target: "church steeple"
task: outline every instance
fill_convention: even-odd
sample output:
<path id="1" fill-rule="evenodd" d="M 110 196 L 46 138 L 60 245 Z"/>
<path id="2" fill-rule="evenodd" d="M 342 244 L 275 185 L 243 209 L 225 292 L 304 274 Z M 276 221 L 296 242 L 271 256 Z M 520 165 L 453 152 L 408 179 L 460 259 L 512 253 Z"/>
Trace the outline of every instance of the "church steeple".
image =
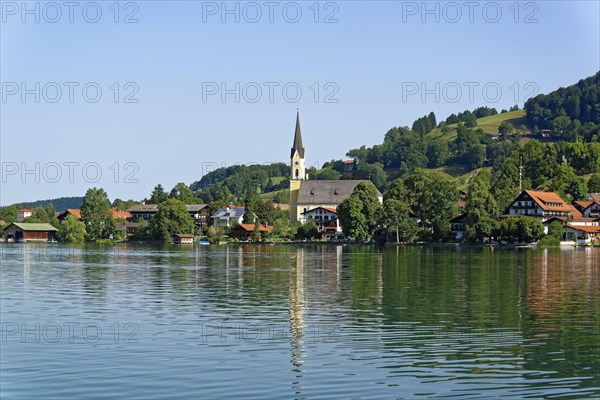
<path id="1" fill-rule="evenodd" d="M 295 131 L 293 147 L 292 146 L 290 159 L 291 163 L 290 178 L 292 180 L 302 180 L 306 179 L 305 167 L 304 150 L 301 133 L 299 117 L 299 110 L 297 114 Z"/>
<path id="2" fill-rule="evenodd" d="M 297 115 L 294 140 L 290 158 L 293 158 L 296 151 L 297 151 L 300 158 L 304 158 L 304 148 L 302 142 L 301 130 L 300 126 L 299 115 L 299 111 L 297 111 Z"/>
<path id="3" fill-rule="evenodd" d="M 299 218 L 299 213 L 298 200 L 299 192 L 302 182 L 307 179 L 305 167 L 305 153 L 302 140 L 299 117 L 299 110 L 297 112 L 295 131 L 293 146 L 291 150 L 290 163 L 290 223 L 295 223 Z"/>

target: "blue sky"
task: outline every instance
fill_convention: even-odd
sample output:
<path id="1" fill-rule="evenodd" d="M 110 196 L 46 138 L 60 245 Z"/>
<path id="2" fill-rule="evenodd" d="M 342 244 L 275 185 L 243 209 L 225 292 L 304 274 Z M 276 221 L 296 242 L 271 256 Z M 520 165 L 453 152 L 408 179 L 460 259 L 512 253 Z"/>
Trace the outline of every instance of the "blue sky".
<path id="1" fill-rule="evenodd" d="M 27 2 L 28 14 L 20 2 L 1 2 L 0 77 L 2 82 L 0 128 L 2 172 L 0 204 L 84 194 L 90 186 L 103 186 L 111 197 L 142 199 L 159 183 L 169 189 L 178 182 L 191 183 L 216 166 L 249 163 L 287 162 L 293 137 L 296 108 L 300 108 L 302 128 L 308 166 L 343 157 L 350 148 L 380 143 L 388 128 L 408 124 L 433 110 L 439 121 L 451 113 L 483 106 L 507 108 L 518 102 L 521 107 L 529 93 L 546 93 L 596 73 L 600 68 L 600 10 L 598 1 L 480 2 L 433 2 L 352 1 L 322 2 L 252 2 L 140 1 L 118 3 L 118 16 L 113 2 L 77 2 L 71 10 L 61 2 Z"/>

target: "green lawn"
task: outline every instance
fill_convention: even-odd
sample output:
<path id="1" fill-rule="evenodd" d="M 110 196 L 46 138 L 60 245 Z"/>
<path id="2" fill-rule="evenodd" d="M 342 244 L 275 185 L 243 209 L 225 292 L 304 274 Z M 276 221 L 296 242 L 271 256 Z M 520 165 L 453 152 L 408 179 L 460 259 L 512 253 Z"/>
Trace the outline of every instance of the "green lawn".
<path id="1" fill-rule="evenodd" d="M 499 125 L 505 121 L 511 123 L 514 127 L 518 127 L 522 125 L 526 125 L 526 119 L 524 109 L 515 111 L 499 114 L 478 119 L 477 128 L 481 128 L 486 132 L 492 134 L 497 134 Z M 457 124 L 452 124 L 447 126 L 451 129 L 444 134 L 441 130 L 441 128 L 436 128 L 427 135 L 432 138 L 437 138 L 445 140 L 451 140 L 457 136 L 456 130 Z"/>
<path id="2" fill-rule="evenodd" d="M 479 168 L 474 170 L 470 170 L 461 165 L 452 165 L 448 166 L 445 166 L 433 169 L 428 169 L 428 171 L 444 175 L 450 179 L 459 189 L 465 189 L 472 178 L 476 176 L 480 172 L 486 170 L 491 171 L 491 167 L 487 167 Z"/>

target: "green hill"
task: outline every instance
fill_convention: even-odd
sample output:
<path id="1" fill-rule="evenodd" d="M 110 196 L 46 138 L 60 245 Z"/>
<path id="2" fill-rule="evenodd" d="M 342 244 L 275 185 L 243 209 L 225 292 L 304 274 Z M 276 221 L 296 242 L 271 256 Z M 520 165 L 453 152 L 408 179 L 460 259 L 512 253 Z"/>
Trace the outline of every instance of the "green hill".
<path id="1" fill-rule="evenodd" d="M 502 122 L 507 122 L 512 124 L 516 128 L 522 125 L 527 125 L 526 115 L 524 110 L 518 110 L 516 111 L 508 112 L 477 119 L 477 124 L 476 128 L 481 128 L 487 133 L 494 134 L 498 134 L 498 128 Z M 458 124 L 451 124 L 446 126 L 450 129 L 446 133 L 442 132 L 442 128 L 436 128 L 430 132 L 427 136 L 434 139 L 451 140 L 457 136 L 456 129 Z"/>

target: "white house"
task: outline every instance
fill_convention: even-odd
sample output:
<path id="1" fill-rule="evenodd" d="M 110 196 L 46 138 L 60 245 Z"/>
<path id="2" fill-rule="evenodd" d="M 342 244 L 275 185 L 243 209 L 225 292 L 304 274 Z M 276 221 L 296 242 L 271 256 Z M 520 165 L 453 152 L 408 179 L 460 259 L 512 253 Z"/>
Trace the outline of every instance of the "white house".
<path id="1" fill-rule="evenodd" d="M 23 222 L 25 218 L 29 217 L 32 215 L 33 211 L 29 209 L 21 209 L 17 211 L 18 215 L 17 218 L 17 222 Z"/>
<path id="2" fill-rule="evenodd" d="M 224 228 L 230 227 L 241 224 L 243 220 L 243 217 L 245 212 L 245 208 L 231 205 L 220 209 L 210 217 L 213 219 L 213 224 L 215 227 Z"/>
<path id="3" fill-rule="evenodd" d="M 301 214 L 300 222 L 303 224 L 312 219 L 316 224 L 319 230 L 326 239 L 342 233 L 342 229 L 338 219 L 337 209 L 333 207 L 317 207 L 306 211 Z"/>

